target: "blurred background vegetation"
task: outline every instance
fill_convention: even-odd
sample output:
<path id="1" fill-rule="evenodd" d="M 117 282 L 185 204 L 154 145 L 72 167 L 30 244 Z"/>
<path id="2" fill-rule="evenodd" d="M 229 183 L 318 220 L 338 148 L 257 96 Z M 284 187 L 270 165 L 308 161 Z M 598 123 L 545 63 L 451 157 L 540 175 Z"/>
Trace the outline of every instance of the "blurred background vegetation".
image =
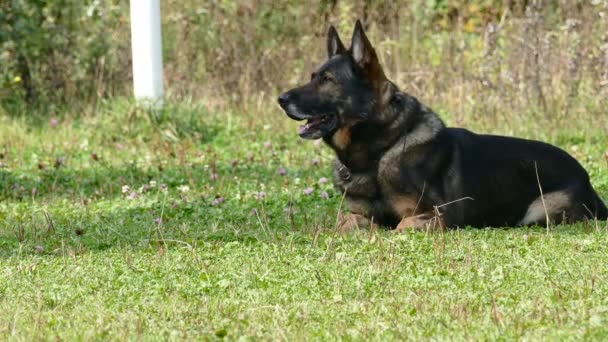
<path id="1" fill-rule="evenodd" d="M 457 124 L 486 119 L 495 126 L 517 119 L 535 119 L 544 123 L 576 119 L 605 127 L 608 89 L 608 0 L 480 0 L 344 1 L 340 0 L 302 1 L 269 0 L 227 1 L 161 0 L 165 82 L 168 95 L 173 100 L 200 101 L 211 108 L 222 110 L 228 108 L 258 115 L 273 110 L 277 92 L 306 81 L 311 71 L 325 59 L 325 34 L 330 24 L 336 25 L 345 42 L 349 42 L 355 19 L 361 18 L 387 70 L 387 75 L 404 90 L 418 97 L 438 111 L 451 113 L 449 120 Z M 108 0 L 4 0 L 0 5 L 0 111 L 14 115 L 27 112 L 33 107 L 42 108 L 50 114 L 62 108 L 68 108 L 78 116 L 93 113 L 104 98 L 131 95 L 130 35 L 128 1 Z"/>

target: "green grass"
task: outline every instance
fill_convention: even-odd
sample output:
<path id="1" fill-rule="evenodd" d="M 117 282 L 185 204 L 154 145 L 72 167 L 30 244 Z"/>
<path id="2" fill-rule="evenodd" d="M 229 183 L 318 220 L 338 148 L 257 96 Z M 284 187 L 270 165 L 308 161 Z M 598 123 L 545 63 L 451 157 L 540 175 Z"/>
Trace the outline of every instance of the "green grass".
<path id="1" fill-rule="evenodd" d="M 334 231 L 340 196 L 323 177 L 329 178 L 330 149 L 295 137 L 295 124 L 273 109 L 264 118 L 242 113 L 214 113 L 192 104 L 170 105 L 162 114 L 147 114 L 118 99 L 104 104 L 95 116 L 80 117 L 75 113 L 59 113 L 56 126 L 46 118 L 0 117 L 0 338 L 20 340 L 47 339 L 133 339 L 256 338 L 289 340 L 346 338 L 415 339 L 434 337 L 438 339 L 605 339 L 608 335 L 608 230 L 605 222 L 560 226 L 511 229 L 465 229 L 439 233 L 354 232 L 343 235 Z M 608 173 L 604 158 L 608 137 L 593 130 L 546 129 L 543 134 L 533 126 L 515 126 L 496 129 L 552 142 L 572 153 L 590 172 L 593 183 L 605 200 L 608 196 Z M 488 131 L 481 122 L 472 128 Z"/>

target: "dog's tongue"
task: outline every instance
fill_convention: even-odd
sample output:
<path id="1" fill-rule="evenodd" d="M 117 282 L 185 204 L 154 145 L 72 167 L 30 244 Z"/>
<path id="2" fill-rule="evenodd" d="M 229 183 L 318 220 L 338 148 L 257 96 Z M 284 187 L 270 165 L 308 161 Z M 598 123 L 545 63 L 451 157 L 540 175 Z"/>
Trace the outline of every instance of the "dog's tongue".
<path id="1" fill-rule="evenodd" d="M 319 123 L 322 119 L 323 118 L 315 118 L 313 119 L 309 119 L 307 123 L 299 126 L 298 132 L 300 135 L 306 133 L 310 128 Z"/>
<path id="2" fill-rule="evenodd" d="M 306 133 L 306 131 L 310 128 L 311 124 L 309 123 L 302 125 L 299 126 L 298 132 L 300 135 Z"/>

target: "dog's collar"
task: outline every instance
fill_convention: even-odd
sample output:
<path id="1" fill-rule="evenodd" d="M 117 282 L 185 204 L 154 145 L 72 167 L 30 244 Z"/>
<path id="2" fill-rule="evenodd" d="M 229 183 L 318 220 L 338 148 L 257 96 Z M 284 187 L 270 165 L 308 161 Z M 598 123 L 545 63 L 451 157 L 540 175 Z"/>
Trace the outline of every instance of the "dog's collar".
<path id="1" fill-rule="evenodd" d="M 341 164 L 338 169 L 338 174 L 341 180 L 346 181 L 350 180 L 351 176 L 351 173 L 349 169 L 343 164 Z"/>

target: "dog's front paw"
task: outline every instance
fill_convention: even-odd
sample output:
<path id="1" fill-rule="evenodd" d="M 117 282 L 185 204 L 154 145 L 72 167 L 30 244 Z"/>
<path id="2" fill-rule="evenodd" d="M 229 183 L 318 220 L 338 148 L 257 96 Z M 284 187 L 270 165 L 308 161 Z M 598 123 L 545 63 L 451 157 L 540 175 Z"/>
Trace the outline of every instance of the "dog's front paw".
<path id="1" fill-rule="evenodd" d="M 371 223 L 369 219 L 362 215 L 350 213 L 345 215 L 341 215 L 341 216 L 338 222 L 338 231 L 343 232 L 349 231 L 355 229 L 369 228 Z"/>
<path id="2" fill-rule="evenodd" d="M 405 217 L 403 218 L 394 230 L 394 232 L 403 232 L 408 230 L 421 231 L 425 231 L 438 229 L 442 227 L 442 223 L 440 223 L 440 219 L 431 213 L 420 214 L 420 215 Z"/>

